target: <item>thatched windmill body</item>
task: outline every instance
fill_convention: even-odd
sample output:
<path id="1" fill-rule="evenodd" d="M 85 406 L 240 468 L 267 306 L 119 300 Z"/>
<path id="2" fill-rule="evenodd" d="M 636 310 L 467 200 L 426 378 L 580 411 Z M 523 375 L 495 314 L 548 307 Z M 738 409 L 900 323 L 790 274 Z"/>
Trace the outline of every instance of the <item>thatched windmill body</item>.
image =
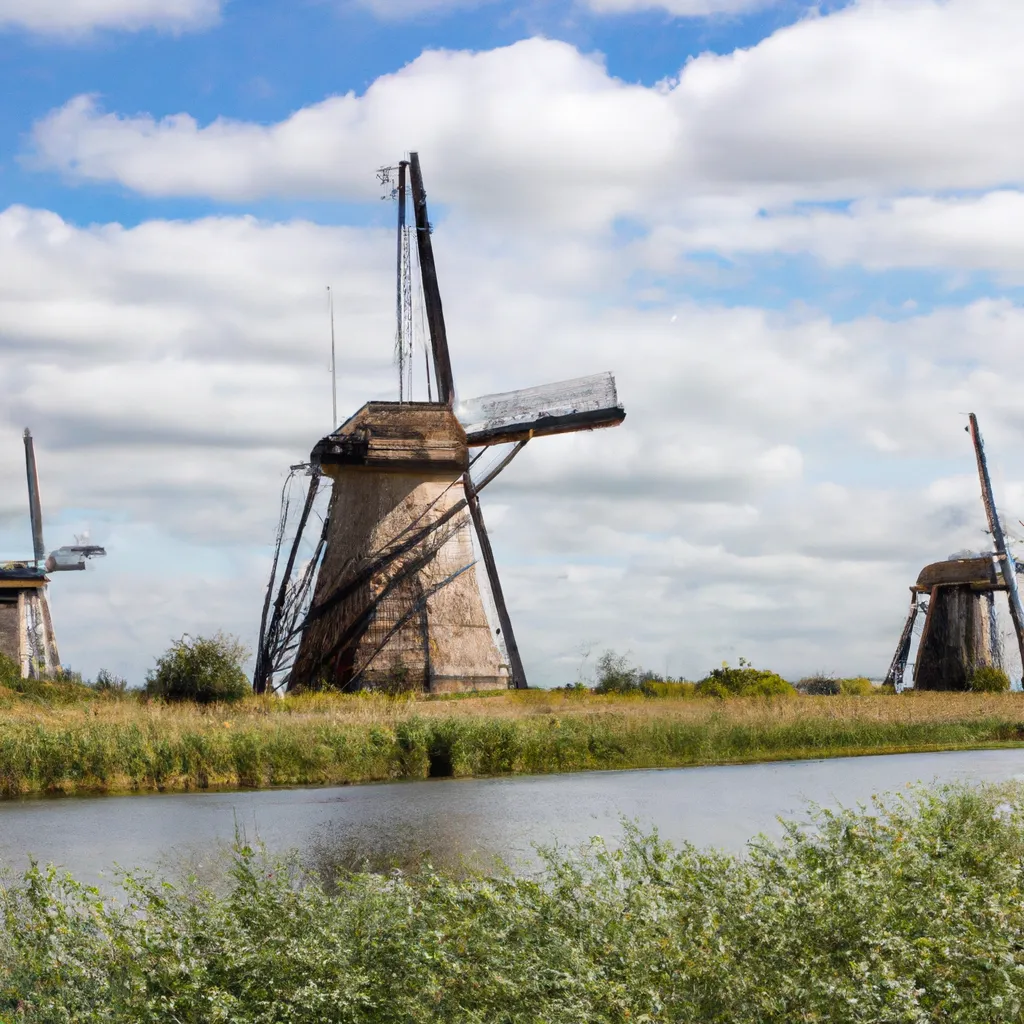
<path id="1" fill-rule="evenodd" d="M 285 688 L 373 688 L 432 691 L 526 687 L 526 680 L 478 496 L 533 437 L 614 426 L 625 418 L 611 373 L 490 396 L 457 405 L 419 160 L 415 152 L 397 167 L 398 235 L 397 345 L 401 400 L 369 402 L 313 448 L 309 465 L 309 486 L 289 545 L 287 538 L 288 505 L 284 505 L 276 555 L 266 596 L 254 682 L 256 692 Z M 415 236 L 429 339 L 428 384 L 431 367 L 437 397 L 424 402 L 403 400 L 411 359 L 411 235 Z M 299 549 L 308 531 L 323 475 L 332 479 L 331 501 L 310 557 L 300 566 Z M 469 467 L 491 446 L 513 445 L 480 479 L 472 476 Z M 493 630 L 484 607 L 473 544 L 474 533 L 498 624 Z M 410 180 L 415 224 L 410 231 L 405 226 L 407 175 Z"/>
<path id="2" fill-rule="evenodd" d="M 0 652 L 16 662 L 24 678 L 52 676 L 60 670 L 61 665 L 47 597 L 48 573 L 86 569 L 86 559 L 105 554 L 103 547 L 86 544 L 63 546 L 47 554 L 43 537 L 43 525 L 38 478 L 33 439 L 27 427 L 24 434 L 30 517 L 33 540 L 33 559 L 0 563 Z"/>
<path id="3" fill-rule="evenodd" d="M 988 527 L 994 545 L 991 555 L 957 556 L 925 566 L 911 590 L 911 607 L 885 682 L 901 688 L 911 647 L 915 622 L 922 612 L 925 616 L 913 673 L 915 689 L 951 691 L 968 689 L 975 668 L 1001 665 L 1001 645 L 997 625 L 995 599 L 997 593 L 1005 593 L 1024 665 L 1024 616 L 1017 577 L 1024 566 L 1018 565 L 1007 547 L 1004 531 L 996 508 L 983 441 L 975 414 L 971 413 L 967 429 L 972 438 Z"/>

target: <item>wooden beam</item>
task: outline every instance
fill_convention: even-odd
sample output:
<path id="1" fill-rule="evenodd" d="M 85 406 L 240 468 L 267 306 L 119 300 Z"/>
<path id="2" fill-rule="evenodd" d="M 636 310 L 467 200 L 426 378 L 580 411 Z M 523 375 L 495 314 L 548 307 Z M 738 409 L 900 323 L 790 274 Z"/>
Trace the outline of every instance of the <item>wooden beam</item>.
<path id="1" fill-rule="evenodd" d="M 518 441 L 532 437 L 590 430 L 617 426 L 622 423 L 626 415 L 621 406 L 582 413 L 573 413 L 560 416 L 544 416 L 531 421 L 485 428 L 467 433 L 467 442 L 470 447 L 487 446 Z"/>
<path id="2" fill-rule="evenodd" d="M 452 407 L 454 400 L 454 385 L 442 305 L 432 247 L 427 207 L 418 153 L 410 153 L 411 188 L 415 215 L 417 240 L 427 318 L 430 334 L 439 403 Z"/>
<path id="3" fill-rule="evenodd" d="M 517 689 L 527 689 L 528 685 L 520 654 L 505 601 L 492 549 L 480 506 L 477 493 L 467 472 L 463 478 L 464 487 L 467 501 L 480 546 L 509 660 L 513 686 Z"/>
<path id="4" fill-rule="evenodd" d="M 969 417 L 969 430 L 974 446 L 981 486 L 983 502 L 997 557 L 1002 563 L 1003 582 L 1007 589 L 1009 608 L 1015 631 L 1022 660 L 1024 666 L 1024 613 L 1017 583 L 1015 562 L 1007 547 L 995 504 L 989 472 L 982 439 L 975 414 L 971 413 Z"/>

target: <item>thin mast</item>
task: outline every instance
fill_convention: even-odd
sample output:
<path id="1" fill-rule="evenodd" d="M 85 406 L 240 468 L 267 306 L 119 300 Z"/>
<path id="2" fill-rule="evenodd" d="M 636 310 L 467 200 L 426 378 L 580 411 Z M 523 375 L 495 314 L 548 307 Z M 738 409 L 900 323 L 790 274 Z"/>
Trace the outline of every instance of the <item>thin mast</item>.
<path id="1" fill-rule="evenodd" d="M 401 161 L 399 165 L 399 176 L 397 194 L 398 212 L 397 243 L 396 324 L 396 354 L 399 372 L 399 402 L 404 401 L 404 377 L 406 348 L 404 307 L 405 277 L 406 272 L 404 247 L 406 214 L 406 175 L 407 161 Z"/>
<path id="2" fill-rule="evenodd" d="M 329 300 L 330 330 L 331 342 L 331 367 L 332 389 L 332 432 L 336 429 L 338 424 L 337 411 L 336 370 L 336 357 L 333 291 L 329 284 L 327 288 Z"/>
<path id="3" fill-rule="evenodd" d="M 1016 634 L 1022 660 L 1022 671 L 1024 671 L 1024 609 L 1022 605 L 1016 577 L 1016 566 L 1012 556 L 1008 550 L 996 507 L 983 442 L 975 414 L 971 413 L 969 417 L 970 424 L 969 429 L 974 446 L 981 485 L 983 502 L 995 549 L 995 553 L 1000 562 L 1009 600 L 1009 608 Z"/>
<path id="4" fill-rule="evenodd" d="M 418 154 L 410 152 L 410 169 L 418 248 L 428 323 L 429 327 L 439 402 L 450 407 L 454 402 L 454 386 L 441 299 L 432 249 L 426 200 Z"/>

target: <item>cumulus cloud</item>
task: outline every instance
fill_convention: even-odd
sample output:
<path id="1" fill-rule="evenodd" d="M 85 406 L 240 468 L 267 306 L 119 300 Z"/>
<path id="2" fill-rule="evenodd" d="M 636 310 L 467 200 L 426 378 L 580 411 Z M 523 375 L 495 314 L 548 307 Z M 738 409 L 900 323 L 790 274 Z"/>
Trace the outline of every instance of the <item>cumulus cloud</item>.
<path id="1" fill-rule="evenodd" d="M 669 309 L 594 302 L 625 289 L 636 264 L 607 245 L 495 249 L 481 249 L 467 227 L 439 225 L 435 239 L 458 386 L 467 395 L 614 368 L 629 416 L 621 429 L 534 441 L 486 494 L 486 507 L 511 604 L 536 682 L 560 682 L 574 674 L 587 644 L 628 649 L 656 669 L 694 674 L 740 653 L 794 674 L 821 668 L 883 672 L 912 581 L 922 563 L 985 541 L 961 412 L 979 411 L 1007 501 L 1020 498 L 1022 417 L 1001 379 L 1024 374 L 1019 346 L 1024 310 L 997 299 L 892 324 L 869 318 L 847 322 L 681 303 Z M 44 211 L 13 207 L 0 215 L 0 259 L 10 272 L 0 283 L 0 367 L 9 395 L 0 422 L 0 513 L 0 541 L 14 555 L 27 549 L 19 430 L 28 423 L 37 435 L 48 538 L 59 544 L 86 525 L 111 554 L 94 572 L 54 582 L 54 607 L 65 659 L 89 672 L 103 664 L 138 677 L 173 635 L 225 626 L 254 639 L 283 474 L 330 425 L 325 282 L 337 289 L 341 412 L 393 392 L 391 232 L 227 217 L 80 228 Z"/>
<path id="2" fill-rule="evenodd" d="M 881 674 L 905 613 L 906 589 L 923 563 L 987 543 L 963 414 L 978 411 L 1010 522 L 1024 500 L 1023 421 L 1010 382 L 1024 376 L 1024 309 L 998 296 L 893 322 L 867 315 L 837 323 L 821 312 L 725 308 L 679 299 L 681 259 L 697 251 L 737 256 L 810 253 L 830 265 L 988 270 L 1016 282 L 1024 269 L 1014 228 L 1022 212 L 1020 120 L 1024 95 L 1014 71 L 1024 11 L 992 0 L 865 2 L 796 24 L 743 51 L 699 57 L 655 89 L 616 80 L 599 60 L 560 42 L 535 39 L 486 53 L 430 52 L 357 94 L 329 98 L 275 125 L 107 114 L 96 97 L 78 97 L 36 126 L 35 160 L 79 180 L 113 181 L 148 195 L 198 195 L 239 203 L 267 195 L 377 199 L 373 168 L 419 147 L 437 220 L 435 242 L 457 382 L 466 396 L 614 369 L 629 417 L 618 430 L 536 440 L 487 492 L 486 507 L 511 606 L 535 682 L 563 682 L 576 672 L 588 646 L 628 649 L 654 669 L 694 674 L 741 654 L 795 675 L 820 669 Z M 159 650 L 171 633 L 222 626 L 254 633 L 282 473 L 327 429 L 326 283 L 336 286 L 344 410 L 394 394 L 392 232 L 234 217 L 79 228 L 48 212 L 13 207 L 0 215 L 0 366 L 10 397 L 0 416 L 0 474 L 20 482 L 20 427 L 37 428 L 47 507 L 63 530 L 88 517 L 108 535 L 111 558 L 95 577 L 107 626 L 84 630 L 85 588 L 62 581 L 73 631 L 65 657 L 86 667 L 108 649 Z M 0 488 L 0 540 L 20 529 L 21 498 Z"/>
<path id="3" fill-rule="evenodd" d="M 1021 184 L 1024 155 L 1017 126 L 1024 115 L 1024 87 L 1016 73 L 1017 41 L 1024 33 L 1024 7 L 991 0 L 907 0 L 901 3 L 865 2 L 781 29 L 755 46 L 723 55 L 704 53 L 682 68 L 677 79 L 649 88 L 615 79 L 600 60 L 555 40 L 532 39 L 486 53 L 428 51 L 399 71 L 379 77 L 364 93 L 331 97 L 270 126 L 221 119 L 202 126 L 186 113 L 160 118 L 105 113 L 96 97 L 79 96 L 35 126 L 35 160 L 80 180 L 115 181 L 146 195 L 204 195 L 235 202 L 268 195 L 370 198 L 376 185 L 367 169 L 395 160 L 409 147 L 422 151 L 437 199 L 494 215 L 532 213 L 531 224 L 568 221 L 602 228 L 618 217 L 660 215 L 686 199 L 746 201 L 756 212 L 800 201 L 880 197 L 917 190 L 981 190 Z"/>
<path id="4" fill-rule="evenodd" d="M 55 35 L 76 34 L 98 29 L 113 29 L 133 31 L 149 28 L 177 31 L 204 28 L 214 23 L 219 18 L 222 0 L 0 0 L 0 28 L 17 28 L 40 34 Z"/>
<path id="5" fill-rule="evenodd" d="M 999 189 L 985 194 L 955 197 L 930 195 L 855 201 L 838 210 L 815 204 L 766 216 L 747 202 L 707 204 L 695 202 L 682 205 L 675 220 L 666 219 L 633 245 L 647 267 L 667 269 L 677 267 L 688 252 L 712 252 L 734 257 L 746 255 L 811 255 L 832 267 L 861 266 L 877 272 L 901 268 L 930 268 L 954 272 L 988 271 L 1010 284 L 1024 280 L 1024 244 L 1015 228 L 1024 214 L 1024 192 L 1014 189 Z"/>

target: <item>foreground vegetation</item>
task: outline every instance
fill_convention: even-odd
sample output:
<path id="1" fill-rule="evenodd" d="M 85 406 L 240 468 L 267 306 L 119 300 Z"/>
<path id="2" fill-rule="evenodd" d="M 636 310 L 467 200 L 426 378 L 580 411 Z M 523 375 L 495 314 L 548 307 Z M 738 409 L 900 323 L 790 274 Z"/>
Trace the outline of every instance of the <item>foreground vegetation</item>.
<path id="1" fill-rule="evenodd" d="M 347 874 L 319 880 L 239 847 L 227 889 L 128 878 L 120 903 L 39 868 L 0 894 L 0 1020 L 39 1024 L 258 1022 L 393 1024 L 474 1022 L 767 1024 L 795 1022 L 1002 1022 L 1020 1019 L 1024 1000 L 1024 794 L 1017 788 L 923 792 L 871 812 L 817 813 L 815 832 L 790 826 L 782 843 L 755 842 L 744 859 L 668 845 L 634 832 L 618 852 L 596 844 L 576 857 L 551 851 L 538 877 L 449 877 L 430 871 Z"/>

